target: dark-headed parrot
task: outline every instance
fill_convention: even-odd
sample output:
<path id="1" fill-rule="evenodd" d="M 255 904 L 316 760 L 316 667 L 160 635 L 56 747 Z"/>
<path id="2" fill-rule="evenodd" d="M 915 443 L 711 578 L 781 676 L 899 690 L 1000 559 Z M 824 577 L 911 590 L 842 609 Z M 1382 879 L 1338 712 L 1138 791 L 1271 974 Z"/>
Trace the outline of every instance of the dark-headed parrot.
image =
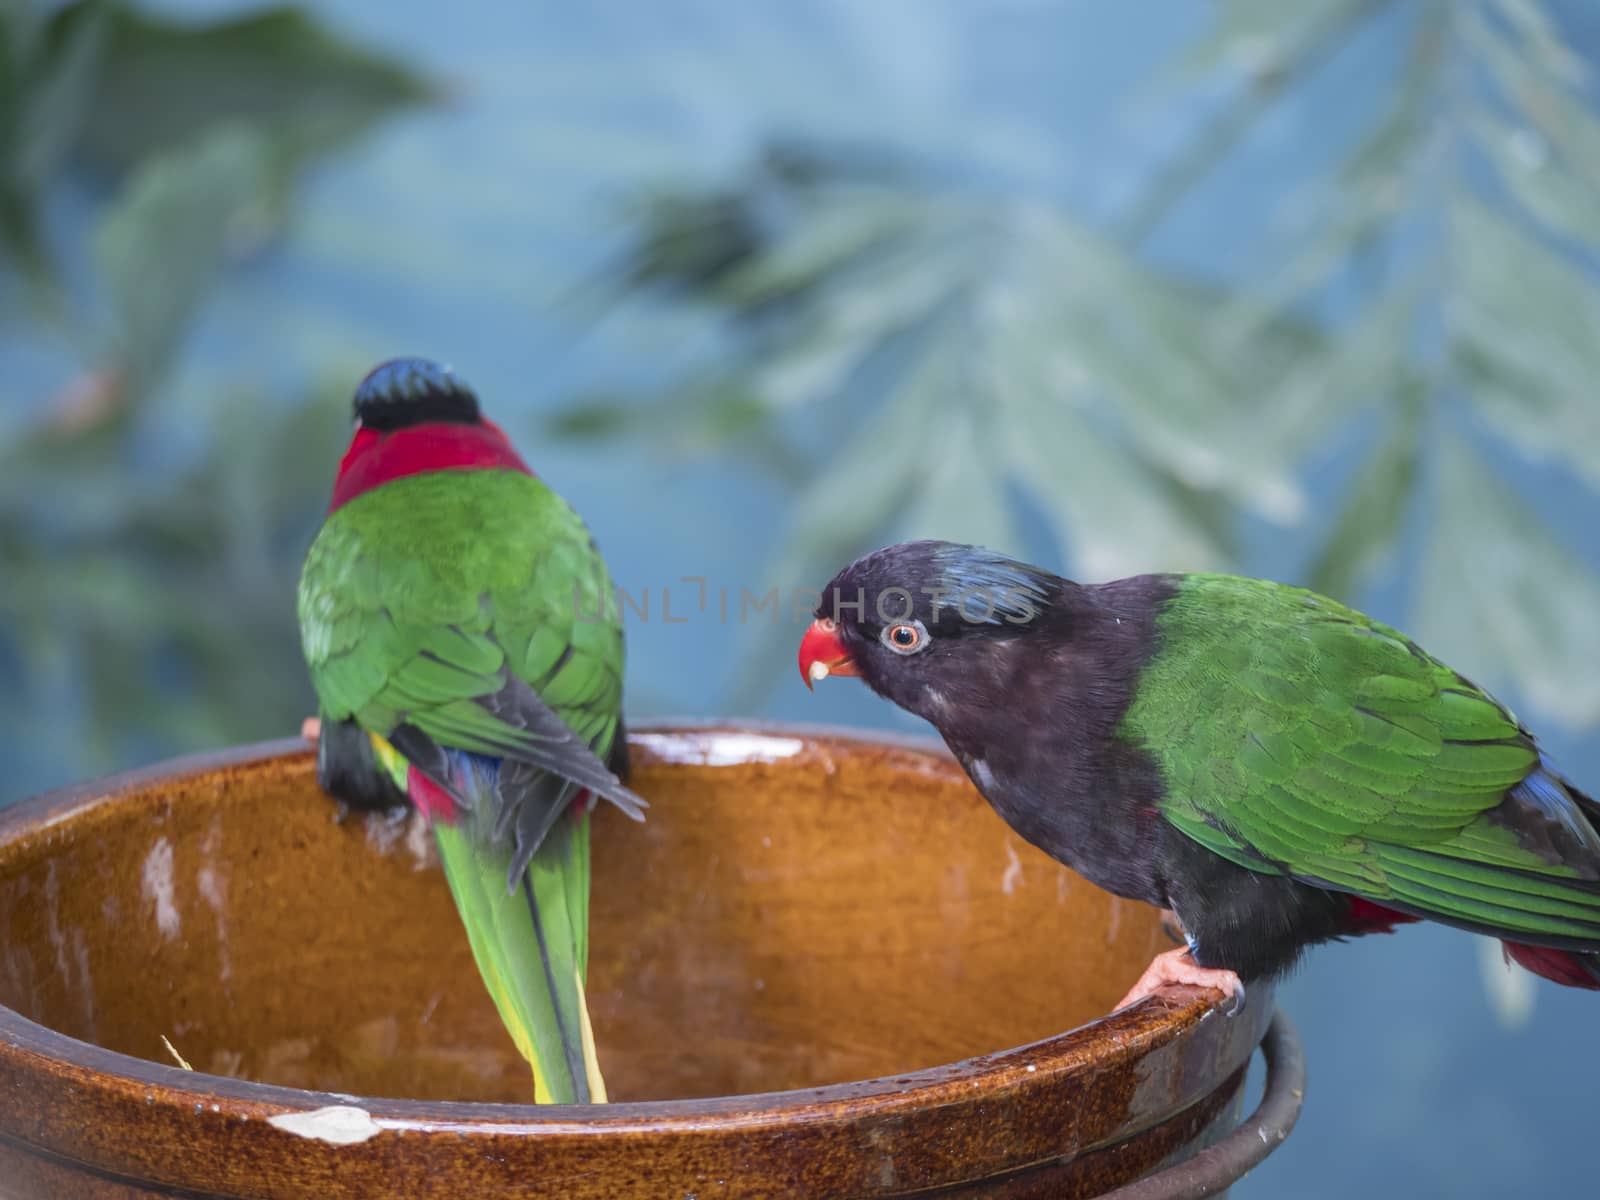
<path id="1" fill-rule="evenodd" d="M 1569 986 L 1600 989 L 1600 806 L 1560 774 L 1508 708 L 1395 630 L 1322 595 L 1269 581 L 1213 574 L 1165 574 L 1085 586 L 977 547 L 928 540 L 886 547 L 847 566 L 829 583 L 799 652 L 807 686 L 829 675 L 857 675 L 877 693 L 935 725 L 982 795 L 1021 836 L 1104 889 L 1173 911 L 1188 945 L 1157 958 L 1122 1003 L 1134 1002 L 1169 982 L 1214 986 L 1243 1003 L 1243 980 L 1282 975 L 1308 946 L 1426 918 L 1503 940 L 1507 956 L 1538 975 Z"/>
<path id="2" fill-rule="evenodd" d="M 555 492 L 533 475 L 499 428 L 482 416 L 474 392 L 447 370 L 423 359 L 383 363 L 361 383 L 354 397 L 355 434 L 337 474 L 330 509 L 304 563 L 297 602 L 303 647 L 320 710 L 317 769 L 324 790 L 353 807 L 374 808 L 409 801 L 428 822 L 479 970 L 518 1051 L 531 1063 L 537 1102 L 599 1102 L 605 1099 L 585 1002 L 590 864 L 589 809 L 599 796 L 639 819 L 646 803 L 625 787 L 626 743 L 621 713 L 623 639 L 607 568 L 583 522 Z"/>

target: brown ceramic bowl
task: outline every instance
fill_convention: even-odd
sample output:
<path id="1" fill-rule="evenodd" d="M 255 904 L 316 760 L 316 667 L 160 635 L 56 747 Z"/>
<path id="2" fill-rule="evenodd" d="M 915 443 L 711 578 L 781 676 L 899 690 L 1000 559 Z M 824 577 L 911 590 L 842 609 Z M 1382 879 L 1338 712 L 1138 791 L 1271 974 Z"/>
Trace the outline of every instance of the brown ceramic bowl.
<path id="1" fill-rule="evenodd" d="M 1234 1120 L 1244 1067 L 1267 1027 L 1272 996 L 1260 987 L 1240 1016 L 1224 1016 L 1214 992 L 1184 991 L 1102 1018 L 1152 954 L 1170 946 L 1153 910 L 1105 895 L 1020 841 L 987 807 L 946 755 L 927 744 L 822 731 L 729 725 L 659 728 L 634 734 L 635 787 L 653 801 L 649 821 L 635 826 L 603 806 L 596 816 L 590 995 L 611 1106 L 531 1107 L 531 1084 L 479 982 L 424 829 L 414 820 L 338 816 L 316 787 L 311 753 L 290 741 L 172 763 L 39 798 L 0 813 L 0 1196 L 452 1197 L 1067 1196 L 1098 1194 L 1217 1137 Z M 163 1036 L 196 1070 L 175 1066 Z"/>

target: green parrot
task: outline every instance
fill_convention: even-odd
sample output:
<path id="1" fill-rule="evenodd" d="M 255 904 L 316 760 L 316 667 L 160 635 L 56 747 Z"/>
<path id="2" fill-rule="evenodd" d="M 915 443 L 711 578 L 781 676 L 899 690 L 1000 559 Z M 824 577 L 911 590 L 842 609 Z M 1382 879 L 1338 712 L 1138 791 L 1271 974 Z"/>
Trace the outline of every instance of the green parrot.
<path id="1" fill-rule="evenodd" d="M 1270 581 L 1212 574 L 1156 574 L 1086 586 L 977 546 L 920 540 L 883 548 L 843 568 L 828 585 L 799 651 L 799 668 L 808 685 L 831 676 L 852 676 L 937 728 L 980 792 L 1019 834 L 1102 888 L 1173 911 L 1188 946 L 1159 956 L 1123 1001 L 1130 1004 L 1173 982 L 1216 987 L 1242 1005 L 1244 980 L 1283 976 L 1307 947 L 1428 919 L 1499 938 L 1509 960 L 1564 986 L 1600 991 L 1600 804 L 1565 776 L 1508 708 L 1399 632 L 1327 597 Z"/>
<path id="2" fill-rule="evenodd" d="M 585 1000 L 590 874 L 589 812 L 600 797 L 640 820 L 647 803 L 626 787 L 626 740 L 621 711 L 623 638 L 607 568 L 581 518 L 525 465 L 500 429 L 482 416 L 474 393 L 447 369 L 424 359 L 398 359 L 376 367 L 354 393 L 355 435 L 337 473 L 330 510 L 306 557 L 297 596 L 303 649 L 319 704 L 318 779 L 327 792 L 355 808 L 413 804 L 428 823 L 481 975 L 519 1052 L 532 1066 L 537 1103 L 586 1103 L 606 1100 Z"/>

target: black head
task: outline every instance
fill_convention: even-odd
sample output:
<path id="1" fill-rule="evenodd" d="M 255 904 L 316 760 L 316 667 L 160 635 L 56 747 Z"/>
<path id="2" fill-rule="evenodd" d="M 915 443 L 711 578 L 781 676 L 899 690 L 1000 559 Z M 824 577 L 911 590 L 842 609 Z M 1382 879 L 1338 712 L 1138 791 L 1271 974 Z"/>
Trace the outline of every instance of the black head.
<path id="1" fill-rule="evenodd" d="M 809 683 L 828 674 L 858 675 L 875 690 L 912 711 L 922 713 L 929 695 L 946 695 L 964 677 L 993 668 L 1025 634 L 1055 621 L 1065 581 L 1049 572 L 980 547 L 939 541 L 919 541 L 890 546 L 861 558 L 840 572 L 824 589 L 814 622 L 801 645 L 801 671 Z"/>
<path id="2" fill-rule="evenodd" d="M 364 427 L 379 431 L 390 431 L 425 423 L 477 424 L 481 419 L 478 400 L 470 388 L 447 368 L 430 360 L 419 358 L 400 358 L 384 362 L 369 373 L 356 390 L 353 402 L 354 417 Z"/>

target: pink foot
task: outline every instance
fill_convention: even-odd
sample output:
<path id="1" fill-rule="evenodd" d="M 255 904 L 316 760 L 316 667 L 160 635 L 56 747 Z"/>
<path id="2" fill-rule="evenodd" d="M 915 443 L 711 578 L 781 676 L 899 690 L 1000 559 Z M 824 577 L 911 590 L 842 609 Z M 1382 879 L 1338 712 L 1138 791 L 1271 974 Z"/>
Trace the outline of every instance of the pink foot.
<path id="1" fill-rule="evenodd" d="M 1161 953 L 1154 958 L 1134 986 L 1114 1008 L 1123 1009 L 1171 985 L 1189 985 L 1215 989 L 1234 999 L 1228 1015 L 1235 1015 L 1244 1005 L 1245 989 L 1237 973 L 1227 970 L 1202 968 L 1194 960 L 1187 947 Z"/>
<path id="2" fill-rule="evenodd" d="M 302 723 L 300 732 L 303 739 L 314 744 L 318 741 L 320 733 L 320 720 L 315 717 L 308 717 Z"/>

